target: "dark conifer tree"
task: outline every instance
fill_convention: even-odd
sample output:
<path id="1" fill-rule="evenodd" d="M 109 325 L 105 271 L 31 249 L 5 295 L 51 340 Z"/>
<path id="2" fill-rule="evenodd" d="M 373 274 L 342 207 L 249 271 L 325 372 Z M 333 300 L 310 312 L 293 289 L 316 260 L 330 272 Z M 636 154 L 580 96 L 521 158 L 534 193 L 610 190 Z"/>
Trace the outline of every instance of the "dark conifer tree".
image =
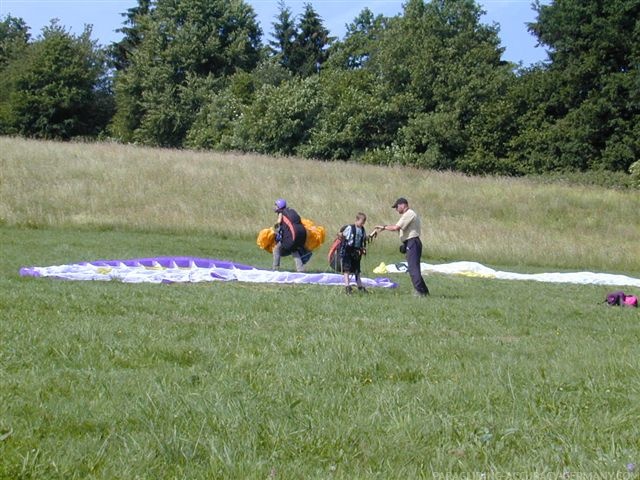
<path id="1" fill-rule="evenodd" d="M 302 77 L 306 77 L 318 73 L 323 63 L 327 60 L 328 56 L 327 50 L 335 38 L 329 36 L 329 32 L 324 26 L 321 18 L 310 3 L 304 4 L 304 11 L 300 19 L 297 30 L 297 35 L 293 50 L 290 57 L 290 63 L 292 71 Z"/>
<path id="2" fill-rule="evenodd" d="M 291 56 L 295 47 L 295 43 L 298 32 L 295 23 L 291 10 L 285 4 L 283 0 L 278 3 L 279 11 L 276 17 L 276 22 L 272 22 L 273 30 L 272 36 L 273 40 L 269 41 L 270 49 L 280 65 L 291 71 Z"/>
<path id="3" fill-rule="evenodd" d="M 123 23 L 123 27 L 116 31 L 124 35 L 122 40 L 111 45 L 109 54 L 112 60 L 113 65 L 116 70 L 124 70 L 129 64 L 131 55 L 140 44 L 142 40 L 142 29 L 139 23 L 150 13 L 151 5 L 151 0 L 138 0 L 138 5 L 129 9 L 126 13 L 120 14 L 126 19 Z"/>

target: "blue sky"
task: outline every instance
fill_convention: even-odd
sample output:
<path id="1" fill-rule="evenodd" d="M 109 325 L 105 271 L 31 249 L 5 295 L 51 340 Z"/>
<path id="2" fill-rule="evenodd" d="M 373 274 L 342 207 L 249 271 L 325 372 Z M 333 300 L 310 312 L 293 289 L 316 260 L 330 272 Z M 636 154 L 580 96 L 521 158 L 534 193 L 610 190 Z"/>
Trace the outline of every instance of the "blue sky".
<path id="1" fill-rule="evenodd" d="M 103 46 L 118 40 L 121 35 L 114 31 L 122 26 L 122 13 L 137 5 L 137 0 L 0 0 L 0 18 L 10 14 L 15 17 L 22 17 L 31 29 L 32 36 L 37 37 L 43 26 L 47 25 L 52 18 L 59 18 L 59 23 L 75 34 L 82 33 L 85 24 L 93 25 L 93 37 Z M 526 23 L 535 20 L 535 13 L 531 7 L 532 0 L 487 0 L 478 2 L 487 13 L 481 21 L 488 24 L 498 23 L 502 45 L 506 49 L 502 59 L 527 66 L 546 59 L 546 50 L 542 47 L 536 47 L 536 39 L 526 30 Z M 345 32 L 345 25 L 351 22 L 367 6 L 376 14 L 392 16 L 402 12 L 402 1 L 373 0 L 364 1 L 338 0 L 285 0 L 285 4 L 291 9 L 294 15 L 301 14 L 305 3 L 311 3 L 323 20 L 325 26 L 333 36 L 341 38 Z M 246 0 L 254 9 L 264 33 L 263 41 L 269 41 L 273 23 L 278 12 L 278 0 Z"/>

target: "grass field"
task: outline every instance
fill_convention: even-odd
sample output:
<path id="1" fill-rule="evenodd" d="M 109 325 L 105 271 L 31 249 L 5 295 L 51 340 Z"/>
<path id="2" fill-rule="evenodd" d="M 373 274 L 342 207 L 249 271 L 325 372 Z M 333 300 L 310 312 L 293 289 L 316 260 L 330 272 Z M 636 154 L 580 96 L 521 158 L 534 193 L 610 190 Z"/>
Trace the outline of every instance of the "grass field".
<path id="1" fill-rule="evenodd" d="M 405 196 L 424 221 L 424 238 L 430 259 L 475 261 L 497 265 L 592 270 L 627 273 L 640 272 L 640 196 L 637 190 L 619 190 L 557 184 L 542 184 L 524 179 L 467 177 L 451 173 L 380 167 L 336 162 L 315 162 L 298 159 L 154 149 L 112 144 L 83 144 L 42 142 L 0 137 L 0 224 L 39 227 L 47 226 L 98 229 L 126 229 L 139 231 L 200 232 L 253 240 L 260 229 L 271 225 L 275 218 L 272 208 L 274 200 L 284 196 L 300 214 L 326 227 L 331 237 L 341 225 L 351 223 L 359 210 L 368 214 L 368 225 L 395 223 L 398 215 L 389 207 L 398 196 Z M 395 250 L 397 240 L 388 232 L 381 239 L 380 244 Z"/>
<path id="2" fill-rule="evenodd" d="M 20 266 L 42 266 L 95 259 L 179 255 L 211 257 L 268 267 L 271 257 L 255 246 L 255 233 L 270 219 L 269 204 L 256 206 L 285 187 L 276 177 L 266 175 L 281 159 L 272 159 L 255 184 L 266 185 L 237 203 L 252 222 L 216 221 L 202 213 L 185 225 L 163 224 L 154 202 L 140 198 L 138 216 L 123 198 L 119 221 L 100 221 L 102 187 L 80 168 L 72 207 L 62 211 L 63 172 L 50 170 L 48 187 L 42 182 L 22 199 L 6 180 L 17 180 L 18 163 L 3 157 L 0 280 L 0 478 L 191 479 L 414 478 L 636 478 L 640 462 L 640 311 L 605 307 L 601 300 L 612 287 L 550 284 L 432 275 L 426 279 L 433 294 L 427 299 L 413 298 L 406 274 L 392 275 L 400 287 L 347 297 L 338 287 L 261 285 L 234 283 L 155 285 L 112 282 L 72 282 L 18 277 Z M 556 205 L 570 204 L 582 212 L 608 198 L 629 215 L 638 198 L 623 192 L 513 183 L 511 196 L 527 190 L 532 205 L 504 206 L 503 225 L 518 223 L 523 211 L 543 210 L 553 188 Z M 555 254 L 529 263 L 536 253 L 517 233 L 505 240 L 494 237 L 506 254 L 490 266 L 523 271 L 583 266 L 581 249 L 561 248 L 567 258 L 555 263 Z M 495 192 L 497 180 L 443 177 L 430 185 L 424 196 L 454 198 L 443 190 L 452 188 L 463 198 L 451 208 L 498 211 L 498 199 L 483 199 L 480 192 Z M 383 171 L 364 169 L 363 190 L 384 206 L 372 207 L 370 216 L 393 219 L 385 200 L 403 191 L 386 185 L 380 195 L 368 182 Z M 364 266 L 368 277 L 377 263 L 400 258 L 391 234 L 372 245 Z M 583 225 L 579 216 L 553 220 L 552 238 L 581 238 Z M 499 258 L 493 249 L 483 257 L 458 257 L 438 237 L 425 259 L 486 260 Z M 608 221 L 594 208 L 590 241 L 602 248 Z M 638 276 L 637 260 L 608 263 L 598 255 L 597 266 Z M 66 157 L 73 145 L 25 143 L 21 147 Z M 625 223 L 615 215 L 610 228 L 631 243 L 638 222 Z M 311 198 L 321 194 L 308 187 L 304 201 L 311 219 L 330 223 Z M 334 164 L 307 167 L 312 177 Z M 324 271 L 321 251 L 309 266 Z M 169 188 L 170 205 L 177 205 L 178 189 Z M 93 146 L 85 146 L 87 158 L 101 156 Z M 637 252 L 637 235 L 626 251 Z M 336 224 L 350 220 L 338 211 Z M 519 247 L 527 260 L 513 259 Z M 468 196 L 459 186 L 473 183 Z M 392 169 L 391 178 L 407 174 Z M 490 237 L 503 229 L 487 230 Z M 328 198 L 336 196 L 325 186 Z"/>

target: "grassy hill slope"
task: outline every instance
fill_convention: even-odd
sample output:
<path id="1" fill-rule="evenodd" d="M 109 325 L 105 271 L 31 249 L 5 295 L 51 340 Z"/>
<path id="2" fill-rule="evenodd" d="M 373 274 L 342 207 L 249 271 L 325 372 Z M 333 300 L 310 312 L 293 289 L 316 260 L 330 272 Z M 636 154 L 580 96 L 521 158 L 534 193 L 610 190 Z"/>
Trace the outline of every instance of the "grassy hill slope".
<path id="1" fill-rule="evenodd" d="M 203 232 L 249 238 L 274 221 L 273 200 L 284 196 L 302 215 L 326 227 L 330 237 L 343 224 L 351 222 L 358 210 L 369 214 L 369 225 L 395 222 L 398 216 L 390 207 L 397 196 L 406 196 L 415 210 L 423 217 L 426 259 L 469 260 L 492 264 L 640 273 L 640 196 L 636 192 L 591 187 L 536 183 L 527 179 L 466 177 L 461 175 L 402 168 L 388 168 L 336 162 L 326 163 L 298 159 L 154 149 L 112 144 L 74 144 L 0 138 L 0 223 L 11 226 L 72 227 L 177 232 Z M 380 241 L 381 248 L 395 248 L 396 239 L 387 233 Z"/>

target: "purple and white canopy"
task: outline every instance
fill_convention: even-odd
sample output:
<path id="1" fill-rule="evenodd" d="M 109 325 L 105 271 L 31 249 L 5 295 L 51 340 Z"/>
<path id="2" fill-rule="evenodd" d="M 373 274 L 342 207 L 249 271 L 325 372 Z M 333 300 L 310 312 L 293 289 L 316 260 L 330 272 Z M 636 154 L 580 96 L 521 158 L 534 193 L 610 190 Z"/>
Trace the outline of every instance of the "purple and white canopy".
<path id="1" fill-rule="evenodd" d="M 20 269 L 20 276 L 47 277 L 69 280 L 121 281 L 127 283 L 165 283 L 223 281 L 235 281 L 261 283 L 300 284 L 343 285 L 344 280 L 342 274 L 332 273 L 303 273 L 265 270 L 229 261 L 204 258 L 186 257 L 159 257 L 119 260 L 104 260 L 46 267 L 24 267 Z M 398 285 L 387 278 L 362 278 L 363 286 L 370 287 L 394 288 Z"/>

